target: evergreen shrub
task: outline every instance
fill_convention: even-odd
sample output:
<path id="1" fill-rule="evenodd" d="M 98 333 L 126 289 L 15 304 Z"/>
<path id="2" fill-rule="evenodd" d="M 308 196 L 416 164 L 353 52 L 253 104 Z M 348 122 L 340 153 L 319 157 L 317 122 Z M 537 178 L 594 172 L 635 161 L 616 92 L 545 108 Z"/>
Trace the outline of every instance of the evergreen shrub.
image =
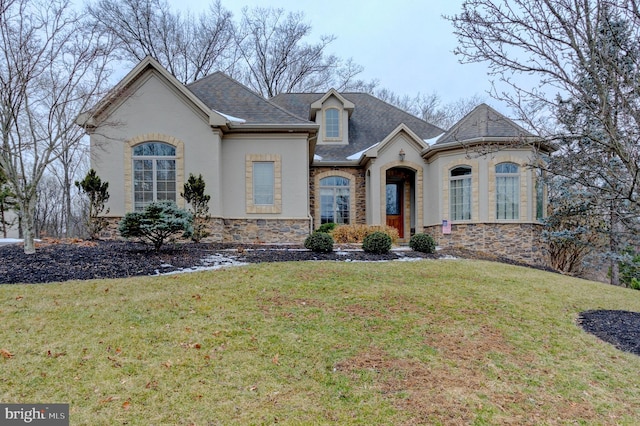
<path id="1" fill-rule="evenodd" d="M 320 232 L 329 233 L 335 229 L 337 225 L 336 223 L 330 222 L 329 223 L 325 223 L 321 225 L 320 226 L 317 230 L 317 232 Z"/>
<path id="2" fill-rule="evenodd" d="M 362 246 L 363 250 L 368 253 L 377 254 L 385 254 L 389 252 L 392 246 L 392 240 L 390 236 L 380 231 L 376 231 L 366 236 L 363 241 Z"/>
<path id="3" fill-rule="evenodd" d="M 121 236 L 125 238 L 137 238 L 144 243 L 148 243 L 154 246 L 157 253 L 167 239 L 175 237 L 178 233 L 182 233 L 182 238 L 189 238 L 193 231 L 192 224 L 193 218 L 192 214 L 180 208 L 172 201 L 161 201 L 147 205 L 142 212 L 137 212 L 127 213 L 123 219 L 119 222 L 119 231 Z"/>
<path id="4" fill-rule="evenodd" d="M 305 248 L 318 253 L 328 253 L 333 251 L 333 247 L 334 241 L 332 237 L 328 233 L 324 232 L 314 232 L 306 238 L 304 244 Z"/>
<path id="5" fill-rule="evenodd" d="M 435 253 L 436 244 L 435 241 L 431 235 L 423 233 L 412 235 L 410 240 L 409 245 L 412 250 L 424 253 Z"/>

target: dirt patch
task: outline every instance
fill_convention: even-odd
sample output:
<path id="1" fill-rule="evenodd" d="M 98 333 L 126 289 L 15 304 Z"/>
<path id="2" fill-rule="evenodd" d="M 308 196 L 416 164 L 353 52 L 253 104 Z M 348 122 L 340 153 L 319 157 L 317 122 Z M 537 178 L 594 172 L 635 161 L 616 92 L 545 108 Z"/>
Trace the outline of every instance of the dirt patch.
<path id="1" fill-rule="evenodd" d="M 432 361 L 423 361 L 416 359 L 395 358 L 383 349 L 373 347 L 351 358 L 336 364 L 335 369 L 356 381 L 360 379 L 362 371 L 373 374 L 373 385 L 381 395 L 397 408 L 410 416 L 405 424 L 432 424 L 465 425 L 473 423 L 484 415 L 490 424 L 515 425 L 560 424 L 577 419 L 592 420 L 596 423 L 599 418 L 589 401 L 569 401 L 551 393 L 529 392 L 522 378 L 514 377 L 520 368 L 527 371 L 534 360 L 515 354 L 514 348 L 506 341 L 500 331 L 484 326 L 474 331 L 456 334 L 444 333 L 430 333 L 425 339 L 426 346 L 436 351 Z M 504 371 L 492 362 L 492 353 L 514 367 L 509 371 Z M 531 369 L 527 374 L 544 374 Z"/>

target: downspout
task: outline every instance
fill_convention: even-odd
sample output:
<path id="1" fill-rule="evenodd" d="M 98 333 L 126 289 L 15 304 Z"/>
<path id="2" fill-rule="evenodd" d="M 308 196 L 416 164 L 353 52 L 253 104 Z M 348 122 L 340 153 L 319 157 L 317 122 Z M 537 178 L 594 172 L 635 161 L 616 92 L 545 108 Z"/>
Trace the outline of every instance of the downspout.
<path id="1" fill-rule="evenodd" d="M 313 233 L 314 227 L 314 221 L 313 216 L 310 209 L 310 176 L 311 166 L 314 160 L 315 150 L 315 143 L 312 144 L 308 143 L 307 147 L 308 151 L 312 145 L 314 147 L 314 151 L 310 156 L 308 152 L 308 156 L 310 159 L 308 171 L 306 178 L 307 180 L 307 218 L 308 216 L 310 226 L 309 231 L 309 235 Z M 308 141 L 310 142 L 317 139 L 317 134 L 314 136 L 309 138 Z"/>

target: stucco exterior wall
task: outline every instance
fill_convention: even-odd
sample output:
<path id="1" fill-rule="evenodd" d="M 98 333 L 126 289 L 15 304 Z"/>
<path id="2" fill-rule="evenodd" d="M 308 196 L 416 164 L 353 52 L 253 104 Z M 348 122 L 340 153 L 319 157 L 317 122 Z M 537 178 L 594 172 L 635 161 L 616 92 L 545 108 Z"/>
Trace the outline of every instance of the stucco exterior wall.
<path id="1" fill-rule="evenodd" d="M 470 221 L 457 221 L 451 223 L 476 223 L 480 222 L 519 223 L 530 223 L 535 221 L 535 184 L 534 173 L 526 166 L 532 162 L 532 154 L 530 150 L 524 149 L 507 149 L 484 155 L 480 155 L 462 148 L 458 151 L 443 153 L 433 157 L 428 161 L 429 177 L 425 190 L 425 195 L 433 204 L 427 207 L 425 213 L 426 217 L 425 226 L 438 225 L 444 220 L 451 220 L 449 213 L 449 174 L 452 169 L 458 166 L 470 166 L 472 170 L 472 216 Z M 519 220 L 496 220 L 495 173 L 495 165 L 504 162 L 511 162 L 519 165 L 520 187 Z"/>
<path id="2" fill-rule="evenodd" d="M 231 135 L 224 137 L 222 145 L 222 183 L 224 190 L 222 201 L 224 208 L 222 212 L 223 217 L 233 219 L 246 218 L 287 219 L 309 219 L 309 210 L 308 195 L 309 188 L 308 177 L 308 146 L 306 134 L 258 134 L 254 135 Z M 275 190 L 281 194 L 282 207 L 280 212 L 274 213 L 254 213 L 247 210 L 247 195 L 251 196 L 250 189 L 250 179 L 247 174 L 249 165 L 247 157 L 252 158 L 260 158 L 260 156 L 272 156 L 279 159 L 281 164 L 281 187 Z"/>
<path id="3" fill-rule="evenodd" d="M 131 95 L 127 97 L 91 136 L 91 164 L 103 181 L 109 182 L 110 199 L 108 205 L 110 211 L 109 216 L 122 217 L 127 211 L 127 198 L 131 201 L 133 196 L 131 186 L 126 181 L 132 177 L 126 173 L 131 161 L 131 141 L 141 142 L 147 140 L 161 139 L 165 141 L 178 141 L 184 144 L 184 158 L 177 160 L 178 173 L 186 180 L 189 173 L 202 174 L 207 186 L 206 191 L 212 198 L 210 213 L 215 216 L 222 214 L 222 206 L 216 201 L 221 199 L 220 176 L 219 135 L 210 129 L 206 117 L 195 109 L 186 98 L 179 93 L 154 72 L 149 72 L 129 90 Z M 185 206 L 179 194 L 182 188 L 178 181 L 178 205 Z"/>
<path id="4" fill-rule="evenodd" d="M 7 232 L 6 238 L 19 238 L 19 227 L 17 214 L 12 210 L 8 210 L 4 212 L 4 221 L 10 224 L 6 226 L 6 234 Z M 5 238 L 5 236 L 2 227 L 0 227 L 0 238 Z"/>

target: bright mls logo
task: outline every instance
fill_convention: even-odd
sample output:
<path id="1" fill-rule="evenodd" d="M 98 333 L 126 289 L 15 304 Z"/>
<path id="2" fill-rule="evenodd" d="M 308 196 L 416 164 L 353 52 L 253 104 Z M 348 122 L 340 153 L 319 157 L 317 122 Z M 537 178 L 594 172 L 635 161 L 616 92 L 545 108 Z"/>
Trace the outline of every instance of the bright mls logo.
<path id="1" fill-rule="evenodd" d="M 0 426 L 24 425 L 27 424 L 41 426 L 69 426 L 69 404 L 0 404 Z"/>

